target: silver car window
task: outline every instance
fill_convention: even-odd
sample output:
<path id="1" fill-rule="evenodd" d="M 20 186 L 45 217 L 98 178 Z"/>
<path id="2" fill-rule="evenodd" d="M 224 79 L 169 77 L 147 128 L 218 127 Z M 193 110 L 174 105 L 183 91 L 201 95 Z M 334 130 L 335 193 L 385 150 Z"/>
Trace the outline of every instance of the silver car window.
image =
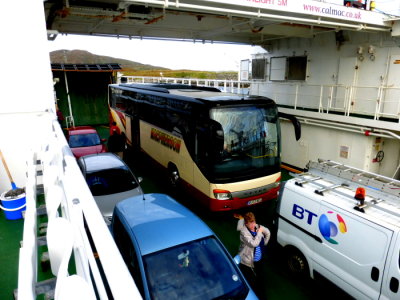
<path id="1" fill-rule="evenodd" d="M 111 169 L 108 169 L 95 172 L 87 173 L 86 178 L 87 183 L 94 197 L 95 196 L 99 196 L 112 194 L 119 193 L 134 189 L 138 187 L 139 185 L 130 171 L 126 168 L 115 168 Z"/>

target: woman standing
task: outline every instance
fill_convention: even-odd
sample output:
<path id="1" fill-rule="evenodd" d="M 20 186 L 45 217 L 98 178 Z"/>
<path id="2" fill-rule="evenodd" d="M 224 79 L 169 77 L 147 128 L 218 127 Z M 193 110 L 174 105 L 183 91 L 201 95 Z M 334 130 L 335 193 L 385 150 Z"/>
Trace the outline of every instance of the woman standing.
<path id="1" fill-rule="evenodd" d="M 270 238 L 270 233 L 269 229 L 261 225 L 257 224 L 254 214 L 252 212 L 248 212 L 243 216 L 236 214 L 234 216 L 239 219 L 237 226 L 237 230 L 240 231 L 240 241 L 239 254 L 241 259 L 239 267 L 251 286 L 259 297 L 262 298 L 263 275 L 262 266 L 264 251 L 263 251 Z"/>

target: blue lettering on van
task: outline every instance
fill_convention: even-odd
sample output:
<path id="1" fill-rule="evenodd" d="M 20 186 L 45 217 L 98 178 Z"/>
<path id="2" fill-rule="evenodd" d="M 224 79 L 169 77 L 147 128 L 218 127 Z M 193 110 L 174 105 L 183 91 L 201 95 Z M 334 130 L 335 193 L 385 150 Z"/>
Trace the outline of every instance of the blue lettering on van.
<path id="1" fill-rule="evenodd" d="M 308 224 L 311 225 L 313 220 L 313 217 L 318 217 L 318 215 L 296 204 L 293 205 L 292 215 L 296 217 L 301 220 L 305 218 L 306 218 Z"/>

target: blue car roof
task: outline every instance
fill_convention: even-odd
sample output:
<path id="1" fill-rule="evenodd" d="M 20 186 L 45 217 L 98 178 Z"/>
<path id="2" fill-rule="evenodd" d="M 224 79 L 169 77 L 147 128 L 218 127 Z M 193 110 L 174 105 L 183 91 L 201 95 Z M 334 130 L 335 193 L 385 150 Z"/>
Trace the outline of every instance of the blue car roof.
<path id="1" fill-rule="evenodd" d="M 117 215 L 123 224 L 132 240 L 136 240 L 139 246 L 142 255 L 144 255 L 185 243 L 194 240 L 214 235 L 210 228 L 198 217 L 185 207 L 169 196 L 164 194 L 146 194 L 142 196 L 131 197 L 118 203 L 115 208 L 114 215 Z"/>

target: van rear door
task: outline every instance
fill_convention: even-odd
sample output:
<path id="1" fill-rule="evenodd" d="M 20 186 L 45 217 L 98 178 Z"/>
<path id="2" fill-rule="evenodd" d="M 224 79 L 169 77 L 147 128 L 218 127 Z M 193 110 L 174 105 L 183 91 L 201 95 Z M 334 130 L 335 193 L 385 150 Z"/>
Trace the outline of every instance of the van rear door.
<path id="1" fill-rule="evenodd" d="M 322 239 L 322 243 L 315 243 L 315 270 L 330 280 L 349 293 L 357 299 L 379 299 L 383 279 L 385 263 L 390 244 L 393 236 L 393 231 L 381 226 L 362 217 L 362 213 L 354 211 L 354 213 L 344 210 L 325 202 L 321 202 L 318 225 L 319 233 Z"/>
<path id="2" fill-rule="evenodd" d="M 382 287 L 382 291 L 380 299 L 385 300 L 396 299 L 400 299 L 400 289 L 399 285 L 400 279 L 400 237 L 398 232 L 396 240 L 389 252 L 386 269 L 385 273 Z"/>

